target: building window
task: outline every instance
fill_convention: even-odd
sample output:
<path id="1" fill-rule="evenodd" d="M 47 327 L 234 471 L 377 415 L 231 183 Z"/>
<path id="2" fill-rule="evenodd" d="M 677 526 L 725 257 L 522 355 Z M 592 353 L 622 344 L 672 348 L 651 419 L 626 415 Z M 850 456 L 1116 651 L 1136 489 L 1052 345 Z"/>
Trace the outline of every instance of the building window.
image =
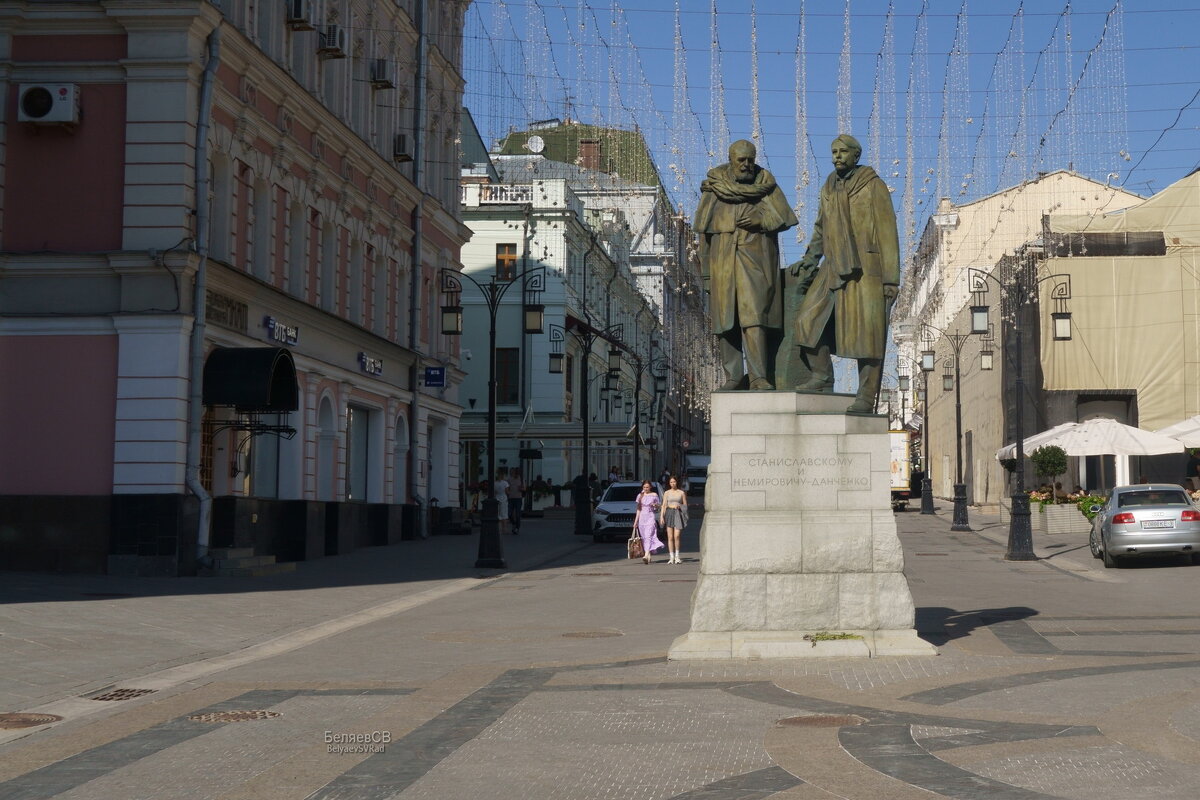
<path id="1" fill-rule="evenodd" d="M 520 371 L 520 353 L 519 348 L 496 348 L 496 381 L 497 405 L 515 405 L 520 403 L 519 381 Z"/>
<path id="2" fill-rule="evenodd" d="M 564 389 L 564 400 L 563 413 L 565 422 L 572 419 L 574 410 L 573 405 L 574 392 L 573 388 L 574 370 L 574 359 L 572 354 L 568 353 L 565 356 L 565 367 L 563 371 Z"/>
<path id="3" fill-rule="evenodd" d="M 496 279 L 503 281 L 511 281 L 515 279 L 517 262 L 516 243 L 501 243 L 496 245 Z"/>
<path id="4" fill-rule="evenodd" d="M 347 463 L 346 500 L 363 502 L 367 500 L 369 468 L 370 410 L 350 404 L 347 416 L 347 450 L 346 459 Z"/>

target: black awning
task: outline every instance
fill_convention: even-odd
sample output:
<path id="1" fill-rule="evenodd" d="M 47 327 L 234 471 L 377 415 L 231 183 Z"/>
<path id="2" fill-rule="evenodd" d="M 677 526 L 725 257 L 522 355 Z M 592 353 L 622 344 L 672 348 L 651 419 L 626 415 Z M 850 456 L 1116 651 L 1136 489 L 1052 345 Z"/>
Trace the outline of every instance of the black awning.
<path id="1" fill-rule="evenodd" d="M 262 347 L 258 348 L 215 348 L 208 357 L 204 366 L 202 399 L 205 405 L 218 406 L 232 406 L 243 412 L 278 413 L 298 410 L 298 389 L 293 358 L 290 352 L 283 348 Z"/>

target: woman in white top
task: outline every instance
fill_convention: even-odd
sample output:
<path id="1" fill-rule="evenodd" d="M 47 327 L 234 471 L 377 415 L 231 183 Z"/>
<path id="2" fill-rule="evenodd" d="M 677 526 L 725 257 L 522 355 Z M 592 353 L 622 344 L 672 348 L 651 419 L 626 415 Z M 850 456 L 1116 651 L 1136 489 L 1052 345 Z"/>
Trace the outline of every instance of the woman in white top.
<path id="1" fill-rule="evenodd" d="M 666 529 L 668 542 L 669 558 L 668 563 L 675 564 L 682 563 L 680 557 L 680 543 L 681 533 L 688 520 L 686 493 L 680 489 L 678 480 L 674 475 L 668 478 L 668 488 L 664 492 L 660 515 L 660 520 Z"/>

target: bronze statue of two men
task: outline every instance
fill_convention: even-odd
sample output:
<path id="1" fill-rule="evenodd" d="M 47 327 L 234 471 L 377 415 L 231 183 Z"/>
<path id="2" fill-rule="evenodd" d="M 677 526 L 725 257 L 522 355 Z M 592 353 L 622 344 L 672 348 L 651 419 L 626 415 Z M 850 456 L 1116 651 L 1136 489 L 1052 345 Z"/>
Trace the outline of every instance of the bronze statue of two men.
<path id="1" fill-rule="evenodd" d="M 730 146 L 730 163 L 711 169 L 702 185 L 694 227 L 699 236 L 702 273 L 710 293 L 710 313 L 714 332 L 719 338 L 725 382 L 720 389 L 793 389 L 816 392 L 833 391 L 832 355 L 858 360 L 859 389 L 847 413 L 872 413 L 879 390 L 889 314 L 899 287 L 899 248 L 895 214 L 888 188 L 871 167 L 858 164 L 863 148 L 852 136 L 843 133 L 832 142 L 834 170 L 821 189 L 817 218 L 805 255 L 785 271 L 779 269 L 778 235 L 798 223 L 771 174 L 754 163 L 755 145 L 742 139 Z"/>

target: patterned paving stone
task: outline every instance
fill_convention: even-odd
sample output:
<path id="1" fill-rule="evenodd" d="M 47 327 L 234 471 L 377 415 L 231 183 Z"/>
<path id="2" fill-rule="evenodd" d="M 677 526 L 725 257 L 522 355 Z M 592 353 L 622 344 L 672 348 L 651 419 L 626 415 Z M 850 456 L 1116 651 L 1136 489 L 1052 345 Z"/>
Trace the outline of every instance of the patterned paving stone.
<path id="1" fill-rule="evenodd" d="M 1084 800 L 1130 800 L 1134 798 L 1153 798 L 1157 800 L 1194 800 L 1196 793 L 1195 767 L 1176 764 L 1156 759 L 1138 751 L 1118 745 L 1083 748 L 1075 751 L 1019 756 L 972 764 L 972 770 L 993 779 L 1056 797 Z"/>
<path id="2" fill-rule="evenodd" d="M 495 797 L 552 796 L 566 800 L 591 800 L 595 798 L 670 798 L 717 781 L 773 766 L 762 745 L 763 730 L 786 712 L 776 707 L 745 701 L 719 691 L 657 690 L 612 692 L 534 692 L 472 742 L 457 751 L 398 797 L 404 800 L 431 800 L 450 797 L 489 796 Z"/>
<path id="3" fill-rule="evenodd" d="M 1172 729 L 1181 734 L 1200 742 L 1200 703 L 1179 710 L 1170 717 L 1169 724 Z"/>

